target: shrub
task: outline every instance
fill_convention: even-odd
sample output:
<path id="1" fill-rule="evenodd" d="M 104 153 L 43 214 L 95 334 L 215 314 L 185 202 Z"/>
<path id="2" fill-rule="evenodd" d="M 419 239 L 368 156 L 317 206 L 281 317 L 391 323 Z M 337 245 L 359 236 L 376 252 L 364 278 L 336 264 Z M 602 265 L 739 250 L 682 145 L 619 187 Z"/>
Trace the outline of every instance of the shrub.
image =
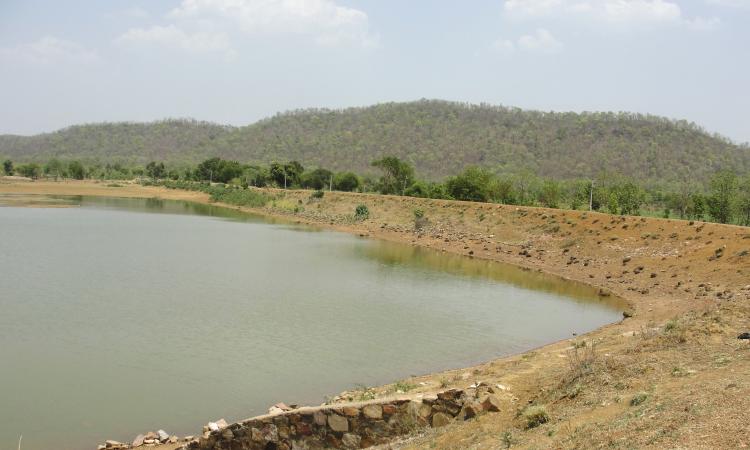
<path id="1" fill-rule="evenodd" d="M 369 210 L 367 206 L 363 204 L 361 204 L 356 207 L 355 212 L 355 219 L 358 220 L 364 220 L 368 218 L 369 218 Z"/>
<path id="2" fill-rule="evenodd" d="M 544 406 L 531 406 L 526 409 L 523 413 L 523 417 L 526 423 L 526 429 L 531 429 L 548 422 L 549 420 L 549 416 Z"/>
<path id="3" fill-rule="evenodd" d="M 324 191 L 320 190 L 317 190 L 313 192 L 310 197 L 313 199 L 322 199 L 324 196 Z"/>
<path id="4" fill-rule="evenodd" d="M 647 400 L 648 396 L 648 394 L 644 392 L 639 392 L 632 397 L 630 401 L 630 406 L 637 406 L 642 404 Z"/>
<path id="5" fill-rule="evenodd" d="M 421 230 L 429 224 L 429 220 L 425 216 L 425 212 L 421 209 L 416 209 L 413 211 L 414 215 L 414 228 L 417 232 Z"/>

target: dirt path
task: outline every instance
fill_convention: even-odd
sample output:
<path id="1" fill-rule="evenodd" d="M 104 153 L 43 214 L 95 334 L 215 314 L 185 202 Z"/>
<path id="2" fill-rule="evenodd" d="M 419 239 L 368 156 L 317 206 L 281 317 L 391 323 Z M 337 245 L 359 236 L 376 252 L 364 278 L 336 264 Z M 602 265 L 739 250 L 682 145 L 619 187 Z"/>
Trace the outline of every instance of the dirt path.
<path id="1" fill-rule="evenodd" d="M 416 448 L 500 448 L 507 447 L 568 448 L 610 447 L 615 448 L 741 448 L 750 444 L 744 412 L 750 409 L 750 347 L 736 336 L 750 328 L 750 229 L 709 223 L 618 216 L 596 213 L 348 193 L 326 193 L 322 200 L 311 199 L 309 191 L 267 190 L 278 199 L 262 209 L 235 208 L 362 235 L 522 266 L 600 287 L 602 295 L 618 295 L 628 302 L 627 319 L 580 337 L 556 343 L 525 354 L 489 362 L 480 366 L 410 379 L 416 391 L 466 385 L 479 380 L 499 384 L 508 403 L 508 412 L 454 425 L 408 444 Z M 0 183 L 0 193 L 82 195 L 157 198 L 209 202 L 206 194 L 135 185 L 110 187 L 104 182 L 26 183 Z M 526 431 L 521 412 L 528 404 L 543 405 L 549 414 L 548 423 Z M 430 224 L 417 233 L 414 228 L 414 209 L 422 209 Z M 357 204 L 368 205 L 370 219 L 354 222 L 352 215 Z M 376 395 L 392 390 L 392 385 L 374 389 Z M 643 394 L 645 401 L 631 405 L 632 397 Z"/>

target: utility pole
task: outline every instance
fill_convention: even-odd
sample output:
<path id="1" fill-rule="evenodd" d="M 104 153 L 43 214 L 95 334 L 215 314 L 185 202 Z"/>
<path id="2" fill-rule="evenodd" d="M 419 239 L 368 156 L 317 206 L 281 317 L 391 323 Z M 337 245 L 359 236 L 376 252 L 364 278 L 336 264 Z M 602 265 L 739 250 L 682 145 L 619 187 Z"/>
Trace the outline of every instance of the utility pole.
<path id="1" fill-rule="evenodd" d="M 287 176 L 285 171 L 284 176 L 284 189 L 287 189 Z"/>
<path id="2" fill-rule="evenodd" d="M 590 197 L 589 211 L 592 211 L 593 209 L 593 198 L 594 182 L 595 184 L 594 180 L 591 180 Z"/>
<path id="3" fill-rule="evenodd" d="M 329 186 L 329 192 L 332 191 L 332 186 L 333 176 L 331 173 L 330 177 Z"/>

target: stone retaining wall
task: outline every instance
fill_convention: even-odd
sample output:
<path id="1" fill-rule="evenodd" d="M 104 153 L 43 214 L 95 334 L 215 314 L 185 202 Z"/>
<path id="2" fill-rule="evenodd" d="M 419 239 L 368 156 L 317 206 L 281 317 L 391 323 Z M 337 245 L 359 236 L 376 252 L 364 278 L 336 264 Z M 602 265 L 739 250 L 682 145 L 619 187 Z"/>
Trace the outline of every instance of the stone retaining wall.
<path id="1" fill-rule="evenodd" d="M 473 389 L 462 390 L 452 389 L 437 394 L 411 398 L 403 398 L 356 403 L 326 405 L 319 407 L 307 407 L 253 418 L 229 425 L 222 429 L 209 432 L 183 446 L 184 450 L 311 450 L 327 448 L 356 449 L 386 443 L 396 437 L 405 435 L 426 427 L 441 427 L 455 420 L 465 420 L 488 411 L 499 411 L 500 403 L 490 386 L 481 385 Z"/>

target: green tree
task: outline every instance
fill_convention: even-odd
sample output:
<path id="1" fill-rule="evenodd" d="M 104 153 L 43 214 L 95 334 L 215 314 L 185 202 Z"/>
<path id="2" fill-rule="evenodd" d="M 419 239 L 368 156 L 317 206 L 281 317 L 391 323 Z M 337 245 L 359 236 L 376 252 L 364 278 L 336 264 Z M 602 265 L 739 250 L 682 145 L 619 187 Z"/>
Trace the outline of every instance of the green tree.
<path id="1" fill-rule="evenodd" d="M 561 191 L 559 183 L 553 180 L 545 180 L 539 192 L 538 198 L 541 204 L 549 208 L 558 208 L 561 195 Z"/>
<path id="2" fill-rule="evenodd" d="M 737 182 L 736 175 L 730 171 L 724 171 L 715 175 L 711 182 L 711 192 L 707 202 L 709 214 L 715 221 L 725 224 L 731 222 L 733 218 L 733 202 L 735 201 Z"/>
<path id="3" fill-rule="evenodd" d="M 334 189 L 336 190 L 349 192 L 354 191 L 359 188 L 361 183 L 359 177 L 355 174 L 351 172 L 342 172 L 336 174 L 334 178 Z"/>
<path id="4" fill-rule="evenodd" d="M 703 220 L 706 213 L 706 201 L 704 196 L 700 193 L 695 193 L 691 195 L 690 200 L 687 211 L 687 215 L 690 219 Z"/>
<path id="5" fill-rule="evenodd" d="M 28 164 L 24 164 L 17 167 L 17 170 L 22 176 L 34 179 L 36 179 L 40 176 L 42 171 L 40 166 L 35 163 L 30 163 Z"/>
<path id="6" fill-rule="evenodd" d="M 630 215 L 636 215 L 640 214 L 640 209 L 645 200 L 645 192 L 637 185 L 633 181 L 629 181 L 620 186 L 616 189 L 617 194 L 617 198 L 621 214 Z"/>
<path id="7" fill-rule="evenodd" d="M 165 166 L 163 162 L 158 162 L 152 161 L 147 164 L 146 168 L 146 172 L 148 176 L 155 180 L 164 178 L 167 172 Z"/>
<path id="8" fill-rule="evenodd" d="M 489 187 L 493 177 L 486 169 L 474 166 L 468 168 L 459 175 L 449 178 L 446 183 L 446 188 L 451 197 L 457 200 L 484 202 L 489 201 Z"/>
<path id="9" fill-rule="evenodd" d="M 304 167 L 297 161 L 290 161 L 289 163 L 283 164 L 276 162 L 272 163 L 269 169 L 270 177 L 276 184 L 277 186 L 287 188 L 300 185 L 302 175 L 304 171 Z"/>
<path id="10" fill-rule="evenodd" d="M 76 160 L 77 161 L 71 161 L 68 165 L 68 172 L 71 178 L 79 180 L 83 180 L 86 176 L 86 171 L 82 163 Z"/>
<path id="11" fill-rule="evenodd" d="M 750 226 L 750 176 L 748 176 L 740 183 L 738 193 L 737 206 L 737 210 L 739 217 L 740 224 L 746 226 Z"/>
<path id="12" fill-rule="evenodd" d="M 317 190 L 321 190 L 330 186 L 333 174 L 329 169 L 318 168 L 309 172 L 305 172 L 302 176 L 302 187 Z"/>
<path id="13" fill-rule="evenodd" d="M 64 175 L 64 168 L 62 163 L 57 159 L 53 157 L 45 166 L 44 171 L 47 176 L 52 176 L 56 181 Z"/>
<path id="14" fill-rule="evenodd" d="M 3 163 L 3 169 L 5 174 L 8 175 L 13 175 L 14 171 L 13 161 L 9 160 L 5 160 Z"/>
<path id="15" fill-rule="evenodd" d="M 372 166 L 379 168 L 383 172 L 379 182 L 379 190 L 382 194 L 403 195 L 407 189 L 414 183 L 414 170 L 412 166 L 394 156 L 387 156 L 372 162 Z"/>

